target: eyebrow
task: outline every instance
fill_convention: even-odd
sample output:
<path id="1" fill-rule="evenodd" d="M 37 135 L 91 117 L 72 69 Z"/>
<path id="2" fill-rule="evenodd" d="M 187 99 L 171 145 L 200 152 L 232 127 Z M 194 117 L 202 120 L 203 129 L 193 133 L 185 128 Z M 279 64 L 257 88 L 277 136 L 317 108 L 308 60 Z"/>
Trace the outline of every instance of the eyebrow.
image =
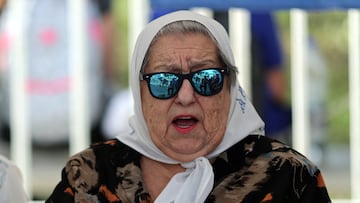
<path id="1" fill-rule="evenodd" d="M 184 71 L 183 67 L 172 61 L 167 61 L 165 57 L 162 61 L 158 61 L 155 66 L 148 66 L 150 65 L 149 63 L 147 67 L 151 68 L 151 70 L 143 71 L 144 73 L 147 72 L 176 72 L 181 73 Z M 198 59 L 194 58 L 190 59 L 192 60 L 187 61 L 187 65 L 189 68 L 190 72 L 194 69 L 196 70 L 201 68 L 208 67 L 213 67 L 220 66 L 218 58 L 209 58 L 205 59 L 201 58 Z M 144 68 L 147 69 L 149 68 Z"/>
<path id="2" fill-rule="evenodd" d="M 219 63 L 218 60 L 214 60 L 210 59 L 209 60 L 205 60 L 201 61 L 190 62 L 189 66 L 191 70 L 192 69 L 197 67 L 212 66 L 216 66 Z"/>
<path id="3" fill-rule="evenodd" d="M 173 63 L 162 63 L 164 64 L 155 65 L 157 66 L 152 66 L 152 70 L 156 70 L 154 71 L 161 69 L 159 70 L 164 70 L 168 71 L 169 70 L 174 70 L 172 71 L 180 70 L 181 72 L 181 66 L 179 66 Z"/>

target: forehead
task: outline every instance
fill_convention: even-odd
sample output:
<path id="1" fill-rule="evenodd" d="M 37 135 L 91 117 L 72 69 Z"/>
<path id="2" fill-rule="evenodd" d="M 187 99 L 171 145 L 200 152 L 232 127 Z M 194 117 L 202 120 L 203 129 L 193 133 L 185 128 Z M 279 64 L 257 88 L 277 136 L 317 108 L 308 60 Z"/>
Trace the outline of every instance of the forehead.
<path id="1" fill-rule="evenodd" d="M 212 61 L 216 63 L 218 60 L 218 50 L 216 44 L 212 38 L 207 35 L 203 33 L 169 33 L 157 38 L 152 44 L 149 49 L 147 62 L 153 66 L 159 63 L 182 63 L 186 62 L 189 63 L 193 63 L 207 61 Z"/>
<path id="2" fill-rule="evenodd" d="M 216 45 L 212 39 L 208 36 L 204 34 L 200 33 L 169 33 L 158 38 L 152 45 L 149 50 L 152 55 L 156 54 L 158 52 L 162 51 L 166 52 L 170 49 L 176 49 L 180 51 L 183 49 L 193 50 L 197 51 L 195 50 L 203 49 L 211 51 L 216 51 Z"/>

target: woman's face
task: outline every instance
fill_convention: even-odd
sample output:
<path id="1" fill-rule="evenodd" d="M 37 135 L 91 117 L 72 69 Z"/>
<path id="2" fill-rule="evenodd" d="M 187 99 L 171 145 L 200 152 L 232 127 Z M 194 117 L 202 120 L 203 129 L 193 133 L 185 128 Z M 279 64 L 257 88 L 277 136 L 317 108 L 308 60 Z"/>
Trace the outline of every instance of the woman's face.
<path id="1" fill-rule="evenodd" d="M 146 81 L 141 81 L 141 94 L 143 114 L 153 142 L 160 150 L 173 159 L 184 162 L 191 161 L 200 156 L 204 156 L 214 150 L 222 140 L 225 133 L 230 104 L 230 95 L 228 87 L 228 76 L 225 76 L 223 88 L 220 93 L 212 96 L 202 96 L 196 93 L 188 80 L 184 80 L 178 93 L 172 98 L 163 100 L 157 99 L 150 94 Z M 193 34 L 168 34 L 161 37 L 154 43 L 150 51 L 150 55 L 148 64 L 144 69 L 145 74 L 157 72 L 172 72 L 184 74 L 211 67 L 219 67 L 222 65 L 219 60 L 216 47 L 213 41 L 208 37 L 202 34 Z"/>

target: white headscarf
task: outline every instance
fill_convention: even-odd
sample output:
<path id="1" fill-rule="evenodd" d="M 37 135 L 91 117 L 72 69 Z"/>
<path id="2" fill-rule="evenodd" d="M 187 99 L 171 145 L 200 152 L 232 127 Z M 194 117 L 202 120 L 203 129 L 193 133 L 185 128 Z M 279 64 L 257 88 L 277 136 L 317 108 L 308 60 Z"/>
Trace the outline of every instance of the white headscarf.
<path id="1" fill-rule="evenodd" d="M 139 76 L 142 64 L 146 53 L 152 40 L 159 30 L 166 25 L 175 21 L 188 20 L 199 22 L 207 28 L 217 41 L 220 49 L 231 64 L 235 64 L 233 55 L 227 33 L 221 24 L 210 18 L 188 11 L 178 11 L 163 16 L 149 23 L 139 36 L 136 43 L 133 54 L 131 64 L 131 86 L 134 99 L 134 111 L 135 115 L 130 118 L 130 125 L 132 129 L 131 133 L 119 135 L 117 138 L 122 142 L 128 145 L 145 156 L 164 163 L 175 164 L 181 164 L 187 171 L 176 174 L 170 181 L 155 201 L 158 203 L 169 202 L 182 203 L 186 202 L 197 203 L 204 202 L 213 188 L 214 178 L 212 167 L 208 160 L 209 159 L 217 156 L 245 137 L 250 134 L 264 134 L 264 124 L 243 91 L 238 82 L 231 89 L 231 105 L 228 120 L 228 125 L 223 140 L 216 149 L 205 157 L 200 157 L 188 163 L 181 163 L 170 158 L 157 148 L 151 140 L 143 115 L 141 103 L 140 86 Z"/>

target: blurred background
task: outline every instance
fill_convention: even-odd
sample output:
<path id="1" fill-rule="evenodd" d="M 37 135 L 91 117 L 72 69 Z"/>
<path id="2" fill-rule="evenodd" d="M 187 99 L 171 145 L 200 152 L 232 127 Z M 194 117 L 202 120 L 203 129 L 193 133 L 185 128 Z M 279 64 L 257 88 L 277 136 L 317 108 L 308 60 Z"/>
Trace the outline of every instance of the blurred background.
<path id="1" fill-rule="evenodd" d="M 322 169 L 331 198 L 336 199 L 349 199 L 351 195 L 350 180 L 349 115 L 348 42 L 348 15 L 346 10 L 308 10 L 309 54 L 309 99 L 309 111 L 312 119 L 310 127 L 311 149 L 310 158 Z M 109 109 L 114 101 L 120 102 L 123 108 L 127 108 L 129 95 L 127 93 L 128 84 L 129 50 L 129 32 L 129 19 L 132 15 L 129 10 L 129 0 L 120 1 L 113 1 L 107 11 L 110 16 L 105 16 L 106 21 L 101 22 L 104 30 L 102 36 L 103 43 L 105 52 L 104 58 L 106 69 L 104 76 L 105 88 L 101 90 L 101 98 L 105 98 L 99 112 L 96 123 L 91 129 L 91 142 L 112 137 L 113 125 L 126 125 L 123 121 L 113 124 L 104 124 Z M 41 200 L 47 197 L 60 179 L 61 170 L 69 155 L 69 147 L 68 140 L 52 141 L 42 143 L 41 138 L 32 142 L 31 189 L 34 200 Z M 280 44 L 283 55 L 283 68 L 285 76 L 285 81 L 288 85 L 284 87 L 284 92 L 285 103 L 291 106 L 292 101 L 291 92 L 291 70 L 290 63 L 291 55 L 290 14 L 288 10 L 279 10 L 272 13 L 278 29 Z M 8 123 L 2 122 L 2 132 L 0 140 L 0 153 L 11 159 L 11 141 Z M 5 35 L 0 35 L 0 74 L 2 89 L 6 86 L 6 60 L 3 54 L 8 41 L 5 40 Z M 0 97 L 3 101 L 7 96 L 6 91 L 1 91 Z M 0 20 L 4 25 L 5 8 L 1 14 Z M 7 110 L 2 108 L 2 115 Z M 51 35 L 45 39 L 51 40 Z"/>

